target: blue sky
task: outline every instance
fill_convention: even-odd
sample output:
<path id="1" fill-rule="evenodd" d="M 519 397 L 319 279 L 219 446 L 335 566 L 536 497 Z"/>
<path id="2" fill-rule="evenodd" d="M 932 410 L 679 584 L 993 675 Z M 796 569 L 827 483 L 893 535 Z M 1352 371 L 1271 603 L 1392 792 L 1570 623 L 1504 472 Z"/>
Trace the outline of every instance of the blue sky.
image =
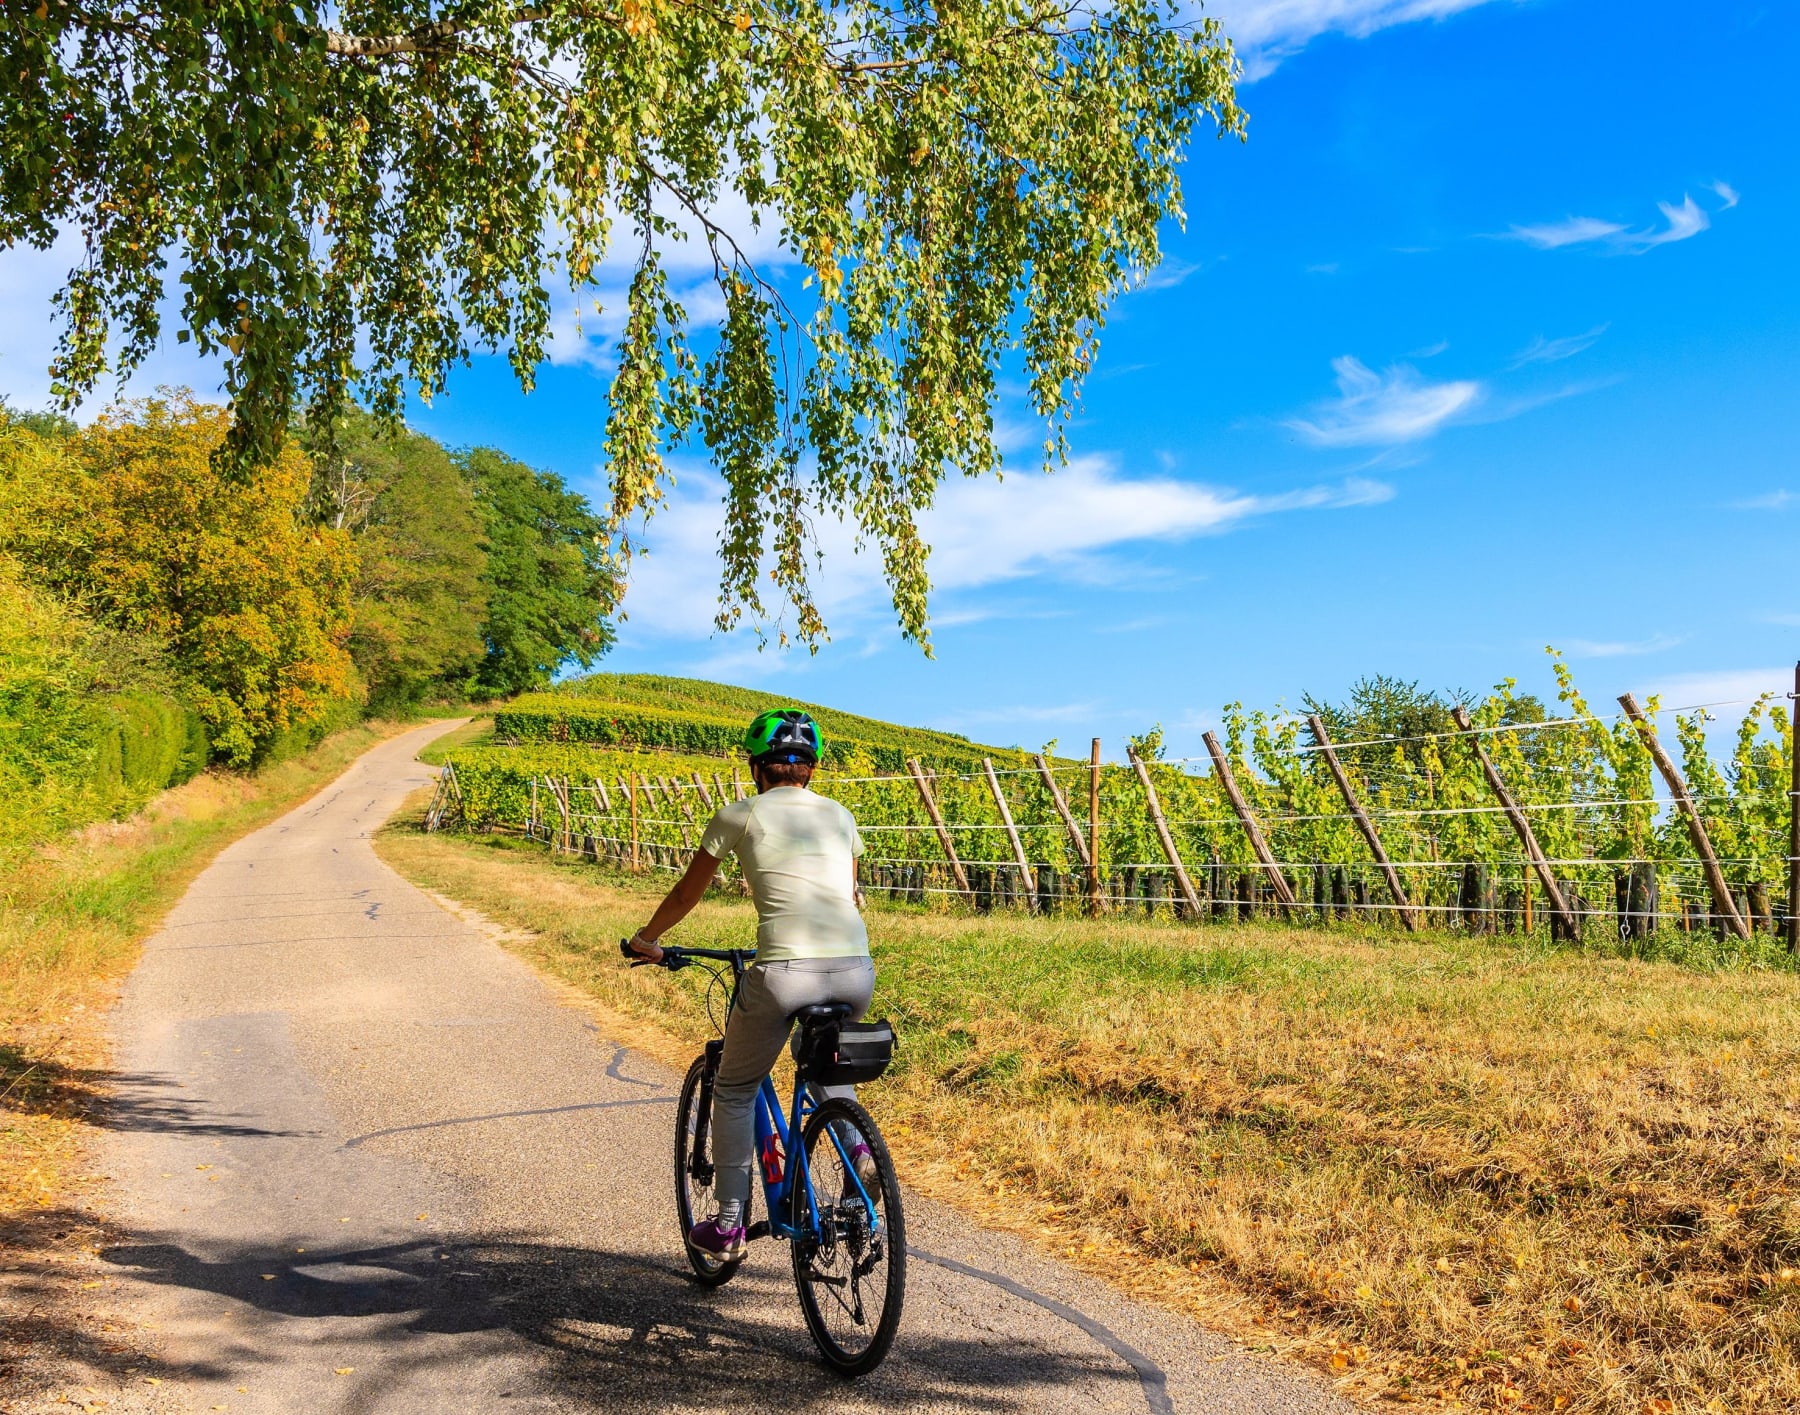
<path id="1" fill-rule="evenodd" d="M 1072 467 L 1042 479 L 1029 449 L 1007 482 L 948 487 L 927 531 L 937 553 L 935 660 L 900 642 L 875 573 L 840 554 L 822 586 L 834 639 L 813 657 L 710 634 L 717 504 L 705 465 L 688 457 L 670 508 L 654 521 L 611 668 L 703 674 L 1003 743 L 1122 741 L 1158 721 L 1185 754 L 1225 701 L 1291 705 L 1378 672 L 1477 690 L 1508 674 L 1548 690 L 1545 643 L 1563 647 L 1591 698 L 1662 691 L 1669 704 L 1726 700 L 1789 684 L 1800 645 L 1800 298 L 1791 233 L 1800 230 L 1799 6 L 1774 3 L 1623 3 L 1607 0 L 1240 0 L 1217 8 L 1248 58 L 1249 143 L 1198 142 L 1186 170 L 1188 229 L 1168 232 L 1164 270 L 1118 306 L 1073 435 Z M 604 346 L 568 338 L 529 399 L 517 394 L 501 360 L 482 360 L 414 423 L 448 442 L 492 442 L 600 497 Z M 53 270 L 40 256 L 0 255 L 0 385 L 26 404 L 40 394 Z M 166 353 L 142 379 L 217 383 Z"/>

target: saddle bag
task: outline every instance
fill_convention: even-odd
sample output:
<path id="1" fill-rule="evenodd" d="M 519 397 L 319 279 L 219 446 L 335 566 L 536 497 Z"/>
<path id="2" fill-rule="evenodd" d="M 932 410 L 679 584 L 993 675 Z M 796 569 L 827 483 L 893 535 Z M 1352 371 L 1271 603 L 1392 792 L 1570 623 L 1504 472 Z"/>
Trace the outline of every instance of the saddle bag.
<path id="1" fill-rule="evenodd" d="M 829 1024 L 815 1028 L 801 1070 L 806 1080 L 821 1086 L 861 1085 L 878 1079 L 890 1064 L 897 1044 L 893 1027 L 885 1018 L 875 1022 Z"/>

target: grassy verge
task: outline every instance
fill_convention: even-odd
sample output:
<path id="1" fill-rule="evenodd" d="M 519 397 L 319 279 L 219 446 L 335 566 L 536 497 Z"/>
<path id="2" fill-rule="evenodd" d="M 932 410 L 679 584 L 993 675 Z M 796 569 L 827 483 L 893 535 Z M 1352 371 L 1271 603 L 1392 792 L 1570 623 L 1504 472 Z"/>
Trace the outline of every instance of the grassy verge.
<path id="1" fill-rule="evenodd" d="M 1800 1381 L 1800 978 L 1777 971 L 1696 972 L 1635 960 L 1586 957 L 1479 938 L 1382 939 L 1271 929 L 1189 931 L 1172 924 L 955 917 L 883 908 L 870 917 L 881 975 L 877 1007 L 902 1027 L 902 1063 L 875 1100 L 910 1181 L 1250 1341 L 1307 1355 L 1361 1394 L 1479 1409 L 1644 1412 L 1786 1410 Z M 511 946 L 681 1054 L 707 1030 L 694 976 L 622 968 L 615 940 L 645 917 L 657 886 L 496 842 L 419 834 L 396 825 L 378 847 L 406 875 L 520 931 Z M 680 931 L 686 942 L 743 942 L 754 922 L 744 901 L 710 898 Z"/>
<path id="2" fill-rule="evenodd" d="M 486 744 L 492 738 L 493 724 L 491 714 L 484 709 L 472 708 L 467 710 L 478 714 L 463 725 L 433 740 L 419 755 L 420 760 L 429 764 L 441 766 L 457 748 Z"/>
<path id="3" fill-rule="evenodd" d="M 0 892 L 0 1217 L 52 1204 L 74 1183 L 87 1115 L 104 1086 L 106 1057 L 101 1018 L 118 982 L 136 960 L 139 943 L 210 859 L 230 841 L 272 819 L 336 775 L 371 745 L 411 724 L 369 723 L 338 733 L 308 752 L 251 776 L 209 773 L 157 797 L 135 818 L 87 827 L 27 856 L 0 860 L 7 876 Z"/>

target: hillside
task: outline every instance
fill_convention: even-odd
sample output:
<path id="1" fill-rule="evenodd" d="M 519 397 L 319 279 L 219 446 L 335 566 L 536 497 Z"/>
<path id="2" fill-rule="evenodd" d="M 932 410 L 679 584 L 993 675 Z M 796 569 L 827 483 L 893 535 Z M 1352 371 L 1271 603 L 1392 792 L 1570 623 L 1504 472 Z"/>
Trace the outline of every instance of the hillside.
<path id="1" fill-rule="evenodd" d="M 956 734 L 900 725 L 767 693 L 703 680 L 643 674 L 594 674 L 562 684 L 554 691 L 520 697 L 495 714 L 495 737 L 518 743 L 574 743 L 719 755 L 736 753 L 745 726 L 756 713 L 773 705 L 798 707 L 814 715 L 825 735 L 827 764 L 857 762 L 880 771 L 901 771 L 908 757 L 954 766 L 977 766 L 983 756 L 1010 761 L 1020 758 L 1020 749 L 983 745 Z"/>

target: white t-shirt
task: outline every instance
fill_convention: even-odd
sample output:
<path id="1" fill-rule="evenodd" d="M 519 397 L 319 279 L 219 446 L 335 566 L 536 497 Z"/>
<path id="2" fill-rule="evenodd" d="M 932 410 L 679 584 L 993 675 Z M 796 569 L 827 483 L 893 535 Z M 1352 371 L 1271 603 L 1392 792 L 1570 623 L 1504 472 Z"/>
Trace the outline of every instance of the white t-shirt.
<path id="1" fill-rule="evenodd" d="M 869 939 L 854 899 L 855 861 L 864 849 L 852 815 L 841 804 L 801 787 L 783 786 L 723 806 L 707 825 L 698 847 L 718 860 L 735 853 L 759 913 L 758 962 L 867 955 Z"/>

